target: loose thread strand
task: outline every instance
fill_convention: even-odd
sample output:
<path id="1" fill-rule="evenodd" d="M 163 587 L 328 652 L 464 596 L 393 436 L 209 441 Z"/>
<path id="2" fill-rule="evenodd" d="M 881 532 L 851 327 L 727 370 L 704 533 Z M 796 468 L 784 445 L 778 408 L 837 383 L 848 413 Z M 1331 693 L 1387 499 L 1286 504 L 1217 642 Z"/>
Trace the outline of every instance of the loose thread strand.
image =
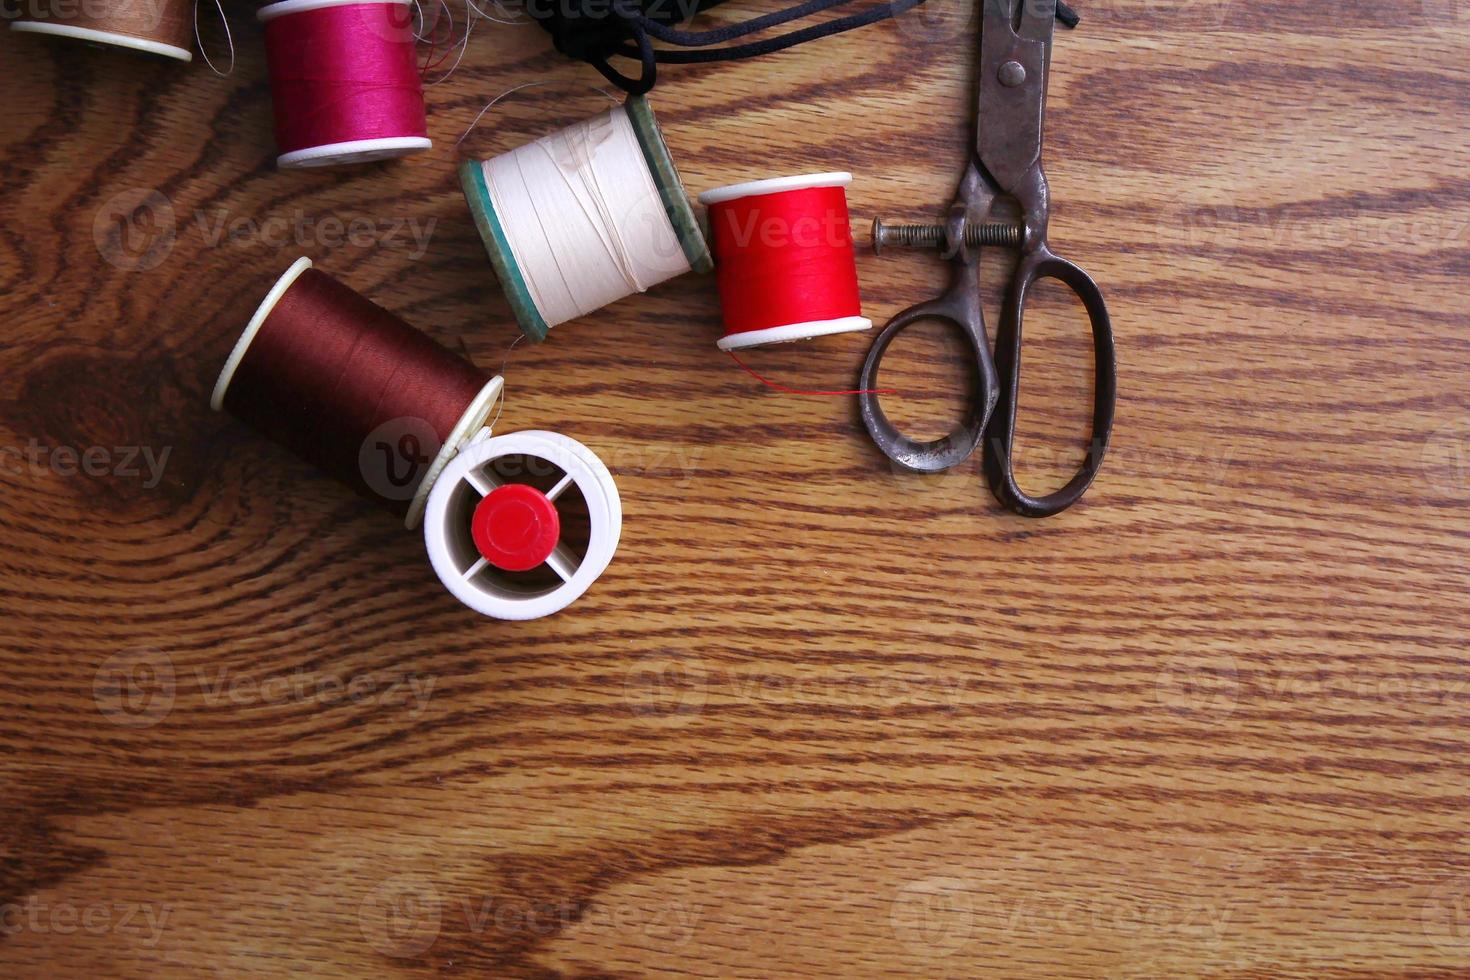
<path id="1" fill-rule="evenodd" d="M 506 90 L 495 97 L 479 111 L 463 134 L 456 141 L 456 145 L 460 145 L 474 130 L 486 114 L 496 105 L 509 96 L 524 89 L 555 84 L 551 81 L 532 81 L 518 85 Z M 604 89 L 593 87 L 593 90 L 599 92 L 616 106 L 618 100 Z M 480 16 L 487 16 L 482 13 Z"/>
<path id="2" fill-rule="evenodd" d="M 500 376 L 504 379 L 511 354 L 515 348 L 524 338 L 524 334 L 518 334 L 507 348 L 501 365 Z M 486 426 L 492 435 L 504 409 L 505 398 L 503 390 L 500 398 L 499 398 L 495 415 Z"/>
<path id="3" fill-rule="evenodd" d="M 195 39 L 203 58 L 210 70 L 220 77 L 229 77 L 234 71 L 236 56 L 233 40 L 228 18 L 223 7 L 222 0 L 215 0 L 215 4 L 219 17 L 221 25 L 224 31 L 229 53 L 229 67 L 226 71 L 222 72 L 215 66 L 205 46 L 201 35 L 199 23 L 199 4 L 202 0 L 196 0 L 193 11 L 193 23 Z"/>
<path id="4" fill-rule="evenodd" d="M 769 380 L 757 372 L 741 360 L 734 351 L 726 351 L 740 368 L 765 385 L 777 391 L 784 393 L 805 396 L 839 396 L 869 394 L 882 395 L 890 395 L 898 393 L 896 389 L 860 389 L 838 390 L 808 390 L 791 388 Z"/>

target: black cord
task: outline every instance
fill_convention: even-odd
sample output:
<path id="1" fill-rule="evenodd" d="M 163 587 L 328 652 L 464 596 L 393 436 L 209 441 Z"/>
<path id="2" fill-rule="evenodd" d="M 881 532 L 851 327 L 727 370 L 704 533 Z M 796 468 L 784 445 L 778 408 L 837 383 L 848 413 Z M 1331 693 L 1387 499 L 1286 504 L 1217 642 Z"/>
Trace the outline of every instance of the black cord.
<path id="1" fill-rule="evenodd" d="M 764 55 L 889 19 L 920 4 L 926 0 L 892 0 L 860 13 L 850 15 L 767 39 L 710 50 L 679 50 L 659 49 L 654 52 L 658 62 L 669 64 L 689 64 L 741 60 Z M 701 44 L 715 44 L 747 33 L 740 30 L 744 25 L 701 32 L 711 37 Z M 633 56 L 632 52 L 620 48 L 619 53 Z M 843 4 L 850 0 L 838 0 Z"/>
<path id="2" fill-rule="evenodd" d="M 851 2 L 853 0 L 807 0 L 786 9 L 757 17 L 729 26 L 702 31 L 682 31 L 646 20 L 644 25 L 650 35 L 659 40 L 686 47 L 703 46 L 720 43 L 757 32 Z"/>
<path id="3" fill-rule="evenodd" d="M 730 25 L 701 31 L 679 30 L 673 25 L 724 1 L 709 0 L 612 0 L 610 8 L 601 6 L 607 0 L 529 0 L 526 10 L 553 38 L 557 50 L 594 66 L 608 81 L 631 94 L 645 94 L 656 82 L 658 64 L 692 64 L 749 59 L 890 19 L 926 1 L 922 0 L 887 0 L 865 10 L 767 39 L 732 45 L 728 42 L 853 2 L 849 0 L 804 0 L 787 8 Z M 608 60 L 616 55 L 639 61 L 640 73 L 636 79 L 613 68 Z M 1063 0 L 1058 0 L 1056 16 L 1069 29 L 1080 23 L 1079 15 Z M 672 49 L 653 47 L 653 39 L 676 46 Z"/>

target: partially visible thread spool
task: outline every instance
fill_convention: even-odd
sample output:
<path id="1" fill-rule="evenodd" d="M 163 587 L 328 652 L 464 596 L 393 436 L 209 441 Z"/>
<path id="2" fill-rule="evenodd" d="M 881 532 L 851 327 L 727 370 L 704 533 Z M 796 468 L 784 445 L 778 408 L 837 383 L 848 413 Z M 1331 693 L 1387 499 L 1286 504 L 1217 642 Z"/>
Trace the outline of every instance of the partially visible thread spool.
<path id="1" fill-rule="evenodd" d="M 82 4 L 75 0 L 29 0 L 30 7 L 25 16 L 12 22 L 11 30 L 69 38 L 145 52 L 187 62 L 193 58 L 195 0 L 88 0 Z"/>
<path id="2" fill-rule="evenodd" d="M 492 265 L 523 333 L 535 341 L 544 340 L 549 329 L 688 271 L 708 272 L 712 266 L 709 250 L 650 106 L 642 97 L 632 97 L 625 104 L 490 160 L 465 160 L 460 167 L 461 185 Z"/>
<path id="3" fill-rule="evenodd" d="M 398 157 L 430 148 L 420 75 L 416 57 L 411 0 L 283 0 L 260 9 L 257 16 L 264 23 L 280 168 L 293 168 L 359 163 Z"/>
<path id="4" fill-rule="evenodd" d="M 717 346 L 725 351 L 871 328 L 871 321 L 862 315 L 845 187 L 851 182 L 851 173 L 836 172 L 768 179 L 728 186 L 700 194 L 700 201 L 708 207 L 725 331 Z"/>
<path id="5" fill-rule="evenodd" d="M 275 283 L 232 351 L 215 386 L 210 406 L 230 413 L 404 519 L 405 527 L 417 527 L 432 482 L 462 444 L 483 427 L 498 399 L 503 383 L 329 276 L 312 269 L 310 259 L 301 258 Z"/>

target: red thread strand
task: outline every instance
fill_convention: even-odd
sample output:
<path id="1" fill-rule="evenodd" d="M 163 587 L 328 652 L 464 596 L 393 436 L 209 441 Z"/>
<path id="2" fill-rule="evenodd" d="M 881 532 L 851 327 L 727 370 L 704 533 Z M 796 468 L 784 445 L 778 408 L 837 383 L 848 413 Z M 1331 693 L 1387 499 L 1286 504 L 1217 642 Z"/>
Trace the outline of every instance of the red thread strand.
<path id="1" fill-rule="evenodd" d="M 777 391 L 790 394 L 808 396 L 837 396 L 866 394 L 889 395 L 897 393 L 896 389 L 860 389 L 838 390 L 813 390 L 795 389 L 769 380 L 744 363 L 733 351 L 726 351 L 731 357 L 742 369 L 765 385 Z"/>
<path id="2" fill-rule="evenodd" d="M 427 136 L 426 118 L 409 8 L 401 3 L 363 3 L 307 10 L 274 17 L 265 22 L 265 35 L 274 106 L 277 144 L 282 153 L 331 144 L 371 139 Z"/>
<path id="3" fill-rule="evenodd" d="M 426 79 L 432 71 L 436 70 L 452 56 L 458 44 L 455 40 L 455 28 L 452 14 L 447 20 L 443 20 L 437 15 L 441 7 L 438 0 L 427 0 L 436 12 L 433 25 L 422 39 L 428 41 L 428 47 L 420 74 L 421 80 Z M 467 33 L 473 16 L 467 8 Z M 444 46 L 442 55 L 439 51 L 441 42 Z M 427 14 L 422 22 L 427 26 Z M 442 42 L 439 35 L 443 34 Z"/>

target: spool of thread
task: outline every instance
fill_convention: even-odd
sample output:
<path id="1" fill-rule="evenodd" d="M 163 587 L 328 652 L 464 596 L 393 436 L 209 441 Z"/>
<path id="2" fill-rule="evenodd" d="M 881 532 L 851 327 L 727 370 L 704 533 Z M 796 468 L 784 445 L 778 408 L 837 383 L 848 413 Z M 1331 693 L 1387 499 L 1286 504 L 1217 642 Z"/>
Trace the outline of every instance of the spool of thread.
<path id="1" fill-rule="evenodd" d="M 63 37 L 150 53 L 187 62 L 193 58 L 195 0 L 60 0 L 28 0 L 26 14 L 10 24 L 14 31 Z"/>
<path id="2" fill-rule="evenodd" d="M 494 270 L 523 333 L 535 341 L 544 340 L 549 329 L 689 271 L 708 272 L 712 267 L 709 250 L 650 106 L 643 97 L 632 97 L 623 105 L 490 160 L 465 160 L 460 167 L 461 185 Z"/>
<path id="3" fill-rule="evenodd" d="M 839 172 L 786 177 L 736 184 L 699 195 L 709 214 L 725 332 L 717 347 L 728 351 L 843 332 L 870 329 L 873 323 L 862 314 L 845 188 L 851 181 L 851 173 Z"/>
<path id="4" fill-rule="evenodd" d="M 622 529 L 620 499 L 609 471 L 585 445 L 553 432 L 525 432 L 493 437 L 485 422 L 501 395 L 502 383 L 335 280 L 312 269 L 310 260 L 302 257 L 272 287 L 229 356 L 214 389 L 210 405 L 227 411 L 403 518 L 408 529 L 423 521 L 426 548 L 436 573 L 451 593 L 479 613 L 504 619 L 533 619 L 558 611 L 584 593 L 609 565 Z M 560 511 L 570 504 L 574 519 L 585 518 L 586 537 L 569 538 Z"/>
<path id="5" fill-rule="evenodd" d="M 398 157 L 430 148 L 420 76 L 416 58 L 411 0 L 283 0 L 260 9 L 257 15 L 264 26 L 280 168 L 297 168 L 359 163 Z"/>
<path id="6" fill-rule="evenodd" d="M 301 258 L 274 284 L 232 351 L 214 388 L 210 407 L 230 413 L 401 518 L 408 529 L 418 526 L 431 484 L 462 444 L 482 428 L 499 398 L 503 383 L 329 276 L 313 269 L 310 259 Z"/>
<path id="7" fill-rule="evenodd" d="M 446 588 L 466 605 L 480 613 L 502 619 L 533 619 L 559 611 L 586 591 L 610 564 L 620 537 L 622 512 L 616 485 L 604 464 L 585 446 L 559 433 L 530 430 L 473 442 L 451 461 L 430 492 L 425 522 L 425 542 L 432 566 Z M 576 496 L 581 502 L 572 512 L 586 517 L 586 537 L 574 547 L 565 537 L 559 508 Z M 527 473 L 545 475 L 546 490 L 515 478 Z M 509 478 L 497 464 L 514 459 Z"/>

